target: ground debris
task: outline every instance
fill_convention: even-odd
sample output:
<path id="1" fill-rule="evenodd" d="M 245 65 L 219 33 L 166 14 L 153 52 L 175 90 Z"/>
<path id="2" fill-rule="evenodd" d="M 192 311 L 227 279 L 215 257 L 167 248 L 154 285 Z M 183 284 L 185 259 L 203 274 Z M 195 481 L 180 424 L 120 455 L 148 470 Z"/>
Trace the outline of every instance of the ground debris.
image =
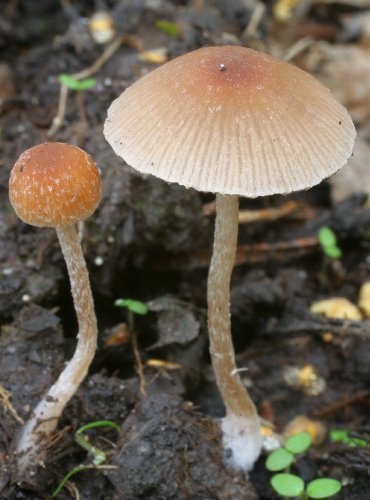
<path id="1" fill-rule="evenodd" d="M 121 436 L 121 444 L 112 462 L 119 468 L 105 473 L 125 500 L 135 500 L 141 498 L 151 500 L 162 498 L 183 500 L 188 499 L 208 499 L 253 500 L 257 498 L 250 484 L 239 474 L 228 471 L 222 461 L 222 451 L 220 447 L 220 432 L 218 426 L 205 416 L 200 414 L 190 405 L 178 398 L 162 394 L 144 400 L 123 424 Z"/>
<path id="2" fill-rule="evenodd" d="M 38 401 L 41 395 L 54 381 L 64 362 L 64 341 L 59 318 L 49 311 L 36 305 L 24 306 L 15 322 L 2 328 L 2 334 L 0 338 L 0 349 L 2 353 L 0 360 L 0 378 L 3 382 L 4 387 L 12 393 L 12 402 L 18 413 L 24 418 L 28 417 L 32 408 Z"/>
<path id="3" fill-rule="evenodd" d="M 151 345 L 149 349 L 154 349 L 174 344 L 186 344 L 194 340 L 198 337 L 200 329 L 200 323 L 196 318 L 193 310 L 186 304 L 173 297 L 167 296 L 151 300 L 148 304 L 149 310 L 158 312 L 158 333 L 159 337 L 155 344 Z"/>
<path id="4" fill-rule="evenodd" d="M 368 164 L 370 136 L 369 63 L 369 0 L 229 1 L 111 0 L 107 2 L 3 0 L 0 11 L 1 91 L 0 189 L 3 195 L 0 210 L 0 319 L 3 325 L 0 340 L 0 385 L 10 392 L 15 411 L 24 419 L 59 372 L 75 339 L 74 313 L 63 262 L 52 231 L 27 227 L 17 220 L 7 201 L 8 172 L 21 151 L 44 141 L 58 107 L 60 74 L 74 74 L 93 66 L 104 49 L 92 39 L 87 22 L 102 8 L 114 21 L 116 40 L 126 40 L 95 75 L 96 85 L 89 91 L 69 96 L 64 122 L 52 139 L 77 145 L 90 152 L 100 167 L 104 181 L 102 202 L 96 216 L 85 224 L 83 246 L 88 263 L 101 332 L 108 331 L 124 319 L 113 306 L 114 297 L 135 297 L 145 301 L 169 294 L 183 309 L 169 308 L 149 314 L 136 322 L 148 398 L 141 399 L 132 351 L 122 326 L 111 346 L 104 345 L 104 335 L 89 375 L 66 409 L 43 472 L 26 491 L 1 490 L 8 478 L 0 473 L 0 496 L 10 500 L 40 500 L 49 496 L 62 477 L 76 465 L 91 460 L 74 442 L 74 432 L 83 424 L 107 417 L 123 426 L 115 477 L 90 469 L 71 479 L 75 485 L 71 494 L 87 500 L 172 499 L 249 498 L 248 482 L 223 469 L 218 431 L 210 419 L 183 407 L 182 398 L 190 399 L 211 416 L 222 416 L 224 411 L 207 355 L 205 282 L 212 248 L 213 217 L 205 217 L 202 207 L 211 208 L 214 197 L 139 175 L 114 154 L 104 139 L 102 128 L 108 104 L 133 82 L 153 69 L 153 63 L 140 60 L 139 53 L 161 47 L 169 59 L 200 47 L 224 44 L 240 44 L 280 56 L 312 71 L 345 101 L 356 123 L 360 139 L 351 160 L 355 170 L 343 170 L 340 192 L 325 182 L 311 190 L 283 197 L 276 196 L 258 200 L 241 200 L 241 214 L 251 223 L 240 225 L 237 262 L 232 281 L 232 318 L 234 343 L 243 382 L 250 388 L 259 410 L 279 433 L 298 414 L 311 418 L 319 411 L 328 430 L 335 425 L 357 430 L 368 421 L 369 405 L 370 328 L 368 322 L 321 318 L 310 313 L 309 305 L 325 297 L 343 296 L 355 303 L 360 286 L 370 279 L 369 239 L 370 227 Z M 342 476 L 346 485 L 337 500 L 369 500 L 369 455 L 354 449 L 334 464 L 327 439 L 299 466 L 307 473 Z M 318 373 L 326 382 L 324 392 L 307 397 L 299 387 L 286 387 L 283 376 L 285 366 L 305 368 L 304 375 Z M 316 236 L 323 225 L 334 230 L 344 257 L 326 266 L 326 280 L 322 279 L 325 256 Z M 6 459 L 20 423 L 0 408 L 0 463 Z M 271 500 L 270 478 L 261 459 L 251 477 L 262 500 Z M 115 450 L 117 434 L 90 434 L 104 450 Z M 273 16 L 276 6 L 293 5 L 284 19 Z M 176 37 L 157 28 L 166 22 L 178 28 Z M 65 339 L 57 316 L 32 302 L 57 311 L 69 340 Z M 346 198 L 356 190 L 367 192 Z M 156 340 L 163 343 L 150 351 Z"/>
<path id="5" fill-rule="evenodd" d="M 348 319 L 351 320 L 358 321 L 362 319 L 362 316 L 360 310 L 346 298 L 338 297 L 333 297 L 333 298 L 321 300 L 322 301 L 315 302 L 310 306 L 310 311 L 315 314 L 322 314 L 328 318 Z"/>

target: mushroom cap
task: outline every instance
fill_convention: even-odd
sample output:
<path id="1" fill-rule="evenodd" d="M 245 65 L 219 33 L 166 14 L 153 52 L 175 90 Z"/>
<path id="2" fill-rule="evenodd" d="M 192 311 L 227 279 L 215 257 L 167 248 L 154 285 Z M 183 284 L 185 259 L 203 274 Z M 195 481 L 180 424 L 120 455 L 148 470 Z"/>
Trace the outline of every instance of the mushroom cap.
<path id="1" fill-rule="evenodd" d="M 42 227 L 54 227 L 74 224 L 89 217 L 95 210 L 101 198 L 101 182 L 98 168 L 91 156 L 79 148 L 68 144 L 60 143 L 45 143 L 32 147 L 20 155 L 11 172 L 9 183 L 9 197 L 12 205 L 19 218 L 29 224 Z"/>
<path id="2" fill-rule="evenodd" d="M 352 121 L 345 108 L 337 102 L 328 89 L 307 73 L 292 65 L 260 52 L 238 46 L 205 47 L 174 59 L 145 76 L 130 87 L 110 105 L 104 131 L 105 136 L 116 153 L 139 172 L 152 174 L 169 182 L 175 182 L 198 190 L 252 197 L 290 192 L 311 187 L 332 174 L 345 164 L 352 152 L 356 132 Z"/>

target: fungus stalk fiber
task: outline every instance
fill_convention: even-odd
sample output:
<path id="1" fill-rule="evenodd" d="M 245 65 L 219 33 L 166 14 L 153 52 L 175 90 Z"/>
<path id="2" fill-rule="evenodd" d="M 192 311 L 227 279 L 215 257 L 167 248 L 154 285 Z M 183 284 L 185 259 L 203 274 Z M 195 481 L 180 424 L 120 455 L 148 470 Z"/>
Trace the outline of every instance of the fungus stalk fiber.
<path id="1" fill-rule="evenodd" d="M 237 195 L 226 195 L 216 194 L 216 216 L 213 252 L 208 279 L 208 324 L 211 356 L 217 384 L 227 411 L 227 415 L 232 414 L 239 417 L 247 417 L 258 418 L 255 406 L 248 394 L 237 371 L 231 333 L 230 306 L 230 281 L 235 259 L 238 230 L 238 211 L 239 199 Z"/>
<path id="2" fill-rule="evenodd" d="M 56 228 L 58 237 L 66 263 L 71 285 L 71 289 L 78 321 L 79 329 L 77 346 L 73 356 L 64 369 L 55 383 L 35 408 L 31 417 L 21 431 L 17 445 L 18 477 L 22 478 L 27 477 L 31 469 L 35 469 L 44 460 L 47 447 L 47 443 L 57 426 L 59 418 L 68 402 L 74 394 L 85 377 L 96 350 L 97 340 L 97 324 L 88 273 L 77 232 L 75 226 L 61 226 Z"/>

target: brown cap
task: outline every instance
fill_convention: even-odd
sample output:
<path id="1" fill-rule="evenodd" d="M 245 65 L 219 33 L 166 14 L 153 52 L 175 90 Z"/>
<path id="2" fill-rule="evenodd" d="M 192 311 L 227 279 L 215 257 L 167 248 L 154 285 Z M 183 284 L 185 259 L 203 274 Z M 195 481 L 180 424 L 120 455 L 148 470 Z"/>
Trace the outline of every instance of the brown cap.
<path id="1" fill-rule="evenodd" d="M 237 46 L 203 48 L 170 61 L 141 79 L 125 91 L 109 108 L 104 133 L 115 152 L 130 165 L 141 172 L 152 174 L 165 180 L 201 190 L 252 197 L 293 191 L 308 188 L 334 173 L 345 164 L 351 154 L 356 133 L 352 121 L 344 107 L 336 101 L 327 88 L 308 74 L 294 66 L 260 52 Z"/>
<path id="2" fill-rule="evenodd" d="M 97 166 L 90 155 L 77 147 L 62 143 L 45 143 L 33 147 L 24 152 L 19 158 L 11 171 L 9 185 L 9 195 L 11 203 L 18 216 L 25 222 L 32 225 L 43 227 L 53 227 L 65 225 L 71 225 L 88 217 L 94 212 L 100 200 L 101 194 L 101 181 Z"/>

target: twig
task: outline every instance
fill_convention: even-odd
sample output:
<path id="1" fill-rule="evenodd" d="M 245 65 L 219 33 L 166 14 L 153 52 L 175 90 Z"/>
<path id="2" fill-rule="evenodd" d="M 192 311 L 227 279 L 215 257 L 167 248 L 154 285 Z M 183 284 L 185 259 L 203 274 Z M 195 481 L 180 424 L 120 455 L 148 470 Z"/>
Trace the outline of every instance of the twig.
<path id="1" fill-rule="evenodd" d="M 54 447 L 56 443 L 58 443 L 64 436 L 65 435 L 69 433 L 71 429 L 71 426 L 67 426 L 56 432 L 50 436 L 45 443 L 45 449 L 50 449 Z"/>
<path id="2" fill-rule="evenodd" d="M 283 217 L 288 216 L 301 210 L 302 212 L 302 218 L 306 220 L 313 218 L 314 212 L 311 208 L 304 204 L 291 200 L 278 207 L 255 210 L 240 210 L 238 215 L 240 224 L 261 221 L 273 221 Z M 215 202 L 210 202 L 203 205 L 202 211 L 204 216 L 209 216 L 215 213 Z"/>
<path id="3" fill-rule="evenodd" d="M 260 23 L 261 22 L 266 10 L 266 5 L 259 1 L 255 6 L 248 24 L 242 34 L 241 39 L 247 39 L 255 36 L 257 30 Z"/>
<path id="4" fill-rule="evenodd" d="M 138 374 L 140 381 L 140 391 L 144 398 L 145 397 L 147 396 L 145 385 L 144 369 L 139 350 L 136 331 L 135 330 L 131 332 L 132 343 L 135 360 L 137 374 Z"/>
<path id="5" fill-rule="evenodd" d="M 239 265 L 247 263 L 253 263 L 262 262 L 268 258 L 275 259 L 287 258 L 288 256 L 297 258 L 317 250 L 319 243 L 317 237 L 306 237 L 285 242 L 267 243 L 261 243 L 253 245 L 238 245 L 236 254 L 235 265 Z M 154 268 L 157 270 L 185 270 L 209 267 L 211 255 L 211 249 L 206 249 L 172 257 L 165 260 L 159 260 L 154 262 Z"/>
<path id="6" fill-rule="evenodd" d="M 298 203 L 294 201 L 290 201 L 279 207 L 256 210 L 241 210 L 238 215 L 240 224 L 253 222 L 262 220 L 266 220 L 273 221 L 296 212 L 300 208 Z"/>
<path id="7" fill-rule="evenodd" d="M 348 395 L 337 401 L 325 407 L 325 408 L 314 411 L 314 415 L 318 417 L 322 417 L 326 416 L 331 413 L 338 411 L 345 407 L 362 400 L 370 395 L 370 389 L 366 389 L 356 393 L 352 395 Z"/>
<path id="8" fill-rule="evenodd" d="M 74 482 L 68 480 L 65 486 L 74 499 L 75 500 L 80 500 L 80 495 L 78 490 L 77 487 Z"/>
<path id="9" fill-rule="evenodd" d="M 290 47 L 287 51 L 283 59 L 288 62 L 295 58 L 298 55 L 307 49 L 314 41 L 315 40 L 311 37 L 307 36 L 299 40 Z"/>
<path id="10" fill-rule="evenodd" d="M 114 40 L 98 58 L 91 66 L 83 70 L 72 75 L 72 77 L 78 80 L 81 80 L 89 77 L 96 73 L 112 56 L 116 52 L 123 42 L 127 40 L 127 37 L 123 36 L 125 37 L 120 37 Z"/>
<path id="11" fill-rule="evenodd" d="M 276 322 L 271 322 L 265 329 L 261 331 L 261 335 L 278 336 L 288 335 L 289 336 L 301 336 L 303 333 L 311 335 L 321 335 L 329 331 L 336 337 L 353 336 L 368 339 L 370 338 L 370 331 L 368 322 L 364 321 L 356 321 L 345 319 L 324 319 L 319 316 L 315 319 L 299 320 L 290 318 Z"/>
<path id="12" fill-rule="evenodd" d="M 77 80 L 81 80 L 93 75 L 107 62 L 118 49 L 124 41 L 133 43 L 132 36 L 131 38 L 125 37 L 120 37 L 114 40 L 98 58 L 91 66 L 70 76 Z M 47 133 L 49 138 L 55 135 L 63 123 L 66 111 L 66 106 L 68 94 L 68 86 L 61 84 L 59 100 L 58 111 L 52 122 L 51 126 Z"/>
<path id="13" fill-rule="evenodd" d="M 136 371 L 139 377 L 140 383 L 140 391 L 144 398 L 147 396 L 145 385 L 144 367 L 141 358 L 138 343 L 137 335 L 136 330 L 134 326 L 133 312 L 128 308 L 128 324 L 131 337 L 132 345 L 135 359 Z"/>
<path id="14" fill-rule="evenodd" d="M 63 84 L 61 84 L 59 97 L 59 101 L 57 115 L 53 119 L 52 124 L 50 128 L 47 133 L 47 137 L 52 137 L 58 130 L 63 123 L 66 110 L 66 106 L 68 93 L 68 87 Z"/>
<path id="15" fill-rule="evenodd" d="M 0 386 L 0 399 L 2 402 L 4 410 L 4 413 L 10 412 L 16 421 L 20 423 L 20 424 L 24 424 L 24 420 L 21 418 L 12 404 L 10 400 L 11 396 L 11 392 L 7 390 L 1 385 Z"/>

